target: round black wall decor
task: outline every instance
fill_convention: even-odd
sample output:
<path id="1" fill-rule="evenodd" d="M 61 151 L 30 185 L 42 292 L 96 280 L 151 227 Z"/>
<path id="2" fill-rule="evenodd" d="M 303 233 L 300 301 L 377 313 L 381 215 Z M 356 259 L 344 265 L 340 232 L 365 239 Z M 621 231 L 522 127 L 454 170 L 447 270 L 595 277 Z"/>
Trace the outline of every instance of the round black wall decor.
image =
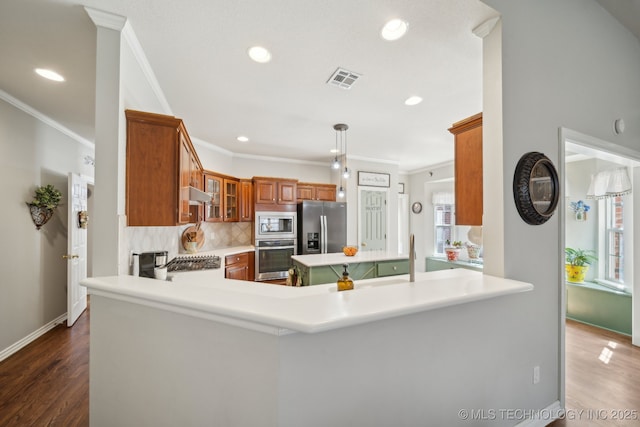
<path id="1" fill-rule="evenodd" d="M 539 225 L 544 223 L 554 214 L 559 198 L 559 184 L 557 172 L 552 162 L 544 154 L 537 152 L 530 152 L 523 155 L 516 166 L 513 182 L 513 188 L 514 200 L 519 214 L 526 223 L 533 225 Z"/>

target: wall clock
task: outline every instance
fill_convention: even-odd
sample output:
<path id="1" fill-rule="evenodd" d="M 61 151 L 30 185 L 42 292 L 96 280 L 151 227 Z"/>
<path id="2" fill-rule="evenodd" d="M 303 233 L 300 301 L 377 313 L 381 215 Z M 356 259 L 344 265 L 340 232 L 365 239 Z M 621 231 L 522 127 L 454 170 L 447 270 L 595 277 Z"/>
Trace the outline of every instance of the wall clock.
<path id="1" fill-rule="evenodd" d="M 413 213 L 418 214 L 422 211 L 422 204 L 419 202 L 413 202 L 411 210 L 412 208 Z"/>
<path id="2" fill-rule="evenodd" d="M 543 153 L 535 152 L 530 152 L 523 155 L 516 166 L 513 182 L 513 188 L 514 200 L 519 214 L 526 223 L 533 225 L 539 225 L 544 223 L 554 214 L 559 198 L 559 184 L 557 172 L 552 162 Z"/>

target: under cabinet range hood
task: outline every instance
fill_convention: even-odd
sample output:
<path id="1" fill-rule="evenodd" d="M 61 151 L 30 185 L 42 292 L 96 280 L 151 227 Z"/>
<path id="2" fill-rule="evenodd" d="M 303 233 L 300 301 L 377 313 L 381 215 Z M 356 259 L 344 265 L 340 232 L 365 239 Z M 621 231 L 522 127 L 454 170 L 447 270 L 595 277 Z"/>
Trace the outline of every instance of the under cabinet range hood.
<path id="1" fill-rule="evenodd" d="M 188 186 L 189 195 L 188 200 L 189 198 L 190 205 L 198 205 L 201 203 L 211 202 L 211 195 L 196 188 L 192 186 Z"/>

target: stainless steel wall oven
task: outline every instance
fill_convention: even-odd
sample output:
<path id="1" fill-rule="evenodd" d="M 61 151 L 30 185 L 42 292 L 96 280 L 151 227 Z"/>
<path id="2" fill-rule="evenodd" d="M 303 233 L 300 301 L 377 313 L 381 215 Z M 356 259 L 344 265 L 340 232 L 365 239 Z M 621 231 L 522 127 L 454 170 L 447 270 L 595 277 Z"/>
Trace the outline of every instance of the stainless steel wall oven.
<path id="1" fill-rule="evenodd" d="M 287 277 L 288 271 L 292 264 L 291 256 L 297 254 L 297 248 L 296 239 L 268 239 L 266 240 L 256 240 L 255 245 L 255 280 L 259 281 L 283 279 Z"/>

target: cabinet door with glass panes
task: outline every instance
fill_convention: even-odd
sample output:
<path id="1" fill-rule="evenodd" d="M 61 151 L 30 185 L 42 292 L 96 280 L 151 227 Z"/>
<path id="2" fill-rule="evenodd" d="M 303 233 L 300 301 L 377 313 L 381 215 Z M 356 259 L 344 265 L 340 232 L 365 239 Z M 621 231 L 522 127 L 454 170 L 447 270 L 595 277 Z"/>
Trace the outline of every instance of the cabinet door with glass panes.
<path id="1" fill-rule="evenodd" d="M 454 205 L 450 204 L 436 204 L 434 207 L 434 255 L 445 255 L 446 242 L 453 240 Z"/>
<path id="2" fill-rule="evenodd" d="M 224 178 L 224 221 L 229 222 L 238 222 L 239 218 L 239 201 L 238 186 L 239 182 L 238 180 L 228 179 Z"/>
<path id="3" fill-rule="evenodd" d="M 218 222 L 223 221 L 223 208 L 222 204 L 223 178 L 215 175 L 208 174 L 204 174 L 204 191 L 211 196 L 211 202 L 205 203 L 205 221 L 210 222 Z"/>

